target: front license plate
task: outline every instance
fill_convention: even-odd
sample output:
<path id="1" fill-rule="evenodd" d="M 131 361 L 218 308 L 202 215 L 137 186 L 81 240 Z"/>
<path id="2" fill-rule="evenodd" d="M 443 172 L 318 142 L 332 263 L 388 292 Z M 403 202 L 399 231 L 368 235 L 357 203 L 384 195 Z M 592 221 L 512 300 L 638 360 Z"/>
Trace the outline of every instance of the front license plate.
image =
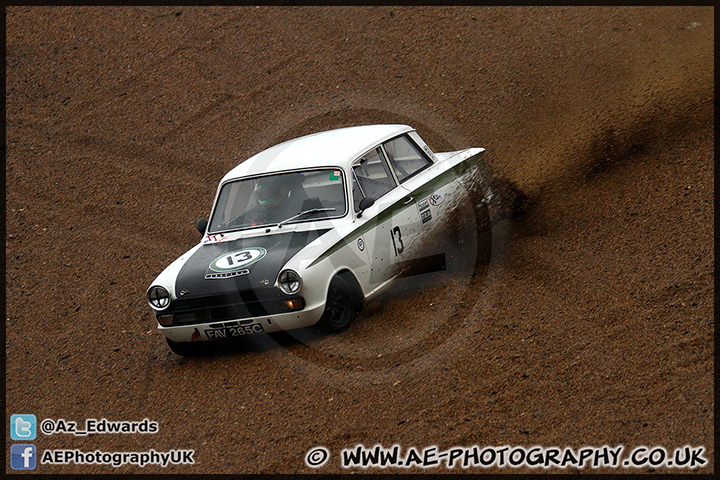
<path id="1" fill-rule="evenodd" d="M 210 339 L 219 339 L 252 335 L 265 333 L 264 328 L 261 324 L 254 324 L 250 325 L 242 325 L 227 327 L 217 328 L 205 330 L 206 336 Z"/>

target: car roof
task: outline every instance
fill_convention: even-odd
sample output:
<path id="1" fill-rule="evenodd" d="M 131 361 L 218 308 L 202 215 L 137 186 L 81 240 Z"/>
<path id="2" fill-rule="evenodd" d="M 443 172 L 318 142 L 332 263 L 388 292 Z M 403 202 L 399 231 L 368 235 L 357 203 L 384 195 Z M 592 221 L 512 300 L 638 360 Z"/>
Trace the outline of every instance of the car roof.
<path id="1" fill-rule="evenodd" d="M 406 132 L 413 131 L 412 127 L 405 125 L 365 125 L 336 129 L 312 134 L 287 141 L 269 148 L 244 161 L 225 175 L 223 182 L 232 179 L 246 176 L 294 169 L 309 168 L 323 166 L 349 166 L 351 162 L 364 153 L 384 141 Z"/>

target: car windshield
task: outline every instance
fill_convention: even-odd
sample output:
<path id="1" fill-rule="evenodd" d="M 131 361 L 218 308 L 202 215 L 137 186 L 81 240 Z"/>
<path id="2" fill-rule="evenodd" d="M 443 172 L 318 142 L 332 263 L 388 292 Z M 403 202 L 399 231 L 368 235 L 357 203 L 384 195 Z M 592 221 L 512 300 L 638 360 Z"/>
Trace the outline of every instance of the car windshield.
<path id="1" fill-rule="evenodd" d="M 319 169 L 307 171 L 283 173 L 241 179 L 226 183 L 222 187 L 210 221 L 209 233 L 213 233 L 257 227 L 300 222 L 345 216 L 347 209 L 343 171 L 339 169 Z"/>

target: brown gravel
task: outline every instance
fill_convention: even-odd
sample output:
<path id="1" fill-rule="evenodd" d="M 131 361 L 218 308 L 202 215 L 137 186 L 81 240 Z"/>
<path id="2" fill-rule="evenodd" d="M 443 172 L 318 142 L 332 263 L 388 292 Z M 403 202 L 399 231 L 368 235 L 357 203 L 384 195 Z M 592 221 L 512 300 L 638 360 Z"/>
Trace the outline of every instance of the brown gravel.
<path id="1" fill-rule="evenodd" d="M 714 471 L 713 400 L 713 86 L 713 7 L 395 7 L 116 7 L 7 7 L 6 98 L 6 422 L 14 412 L 83 422 L 86 418 L 159 421 L 156 435 L 38 436 L 36 447 L 113 451 L 195 449 L 196 465 L 167 467 L 39 466 L 36 473 L 241 473 L 340 472 L 339 450 L 356 445 L 451 446 L 623 446 L 706 447 L 704 474 Z M 493 259 L 484 279 L 452 278 L 376 300 L 346 333 L 322 338 L 305 332 L 260 338 L 187 360 L 170 353 L 143 298 L 146 287 L 164 267 L 198 241 L 194 220 L 207 216 L 218 180 L 235 164 L 282 139 L 339 126 L 396 121 L 413 125 L 436 151 L 482 145 L 497 176 L 513 182 L 529 199 L 520 218 L 495 218 Z M 331 450 L 331 462 L 316 471 L 305 466 L 304 454 L 319 444 Z"/>

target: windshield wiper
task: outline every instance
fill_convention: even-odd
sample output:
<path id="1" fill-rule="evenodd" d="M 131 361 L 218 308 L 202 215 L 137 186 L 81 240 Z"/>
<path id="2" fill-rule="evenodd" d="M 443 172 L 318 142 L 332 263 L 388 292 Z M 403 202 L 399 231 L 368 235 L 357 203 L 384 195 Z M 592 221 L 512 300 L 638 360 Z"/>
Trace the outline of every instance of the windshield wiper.
<path id="1" fill-rule="evenodd" d="M 330 208 L 315 208 L 306 210 L 294 215 L 289 218 L 278 223 L 276 227 L 281 228 L 285 224 L 291 221 L 308 214 L 320 212 L 331 211 L 335 211 L 337 208 L 332 207 Z"/>

